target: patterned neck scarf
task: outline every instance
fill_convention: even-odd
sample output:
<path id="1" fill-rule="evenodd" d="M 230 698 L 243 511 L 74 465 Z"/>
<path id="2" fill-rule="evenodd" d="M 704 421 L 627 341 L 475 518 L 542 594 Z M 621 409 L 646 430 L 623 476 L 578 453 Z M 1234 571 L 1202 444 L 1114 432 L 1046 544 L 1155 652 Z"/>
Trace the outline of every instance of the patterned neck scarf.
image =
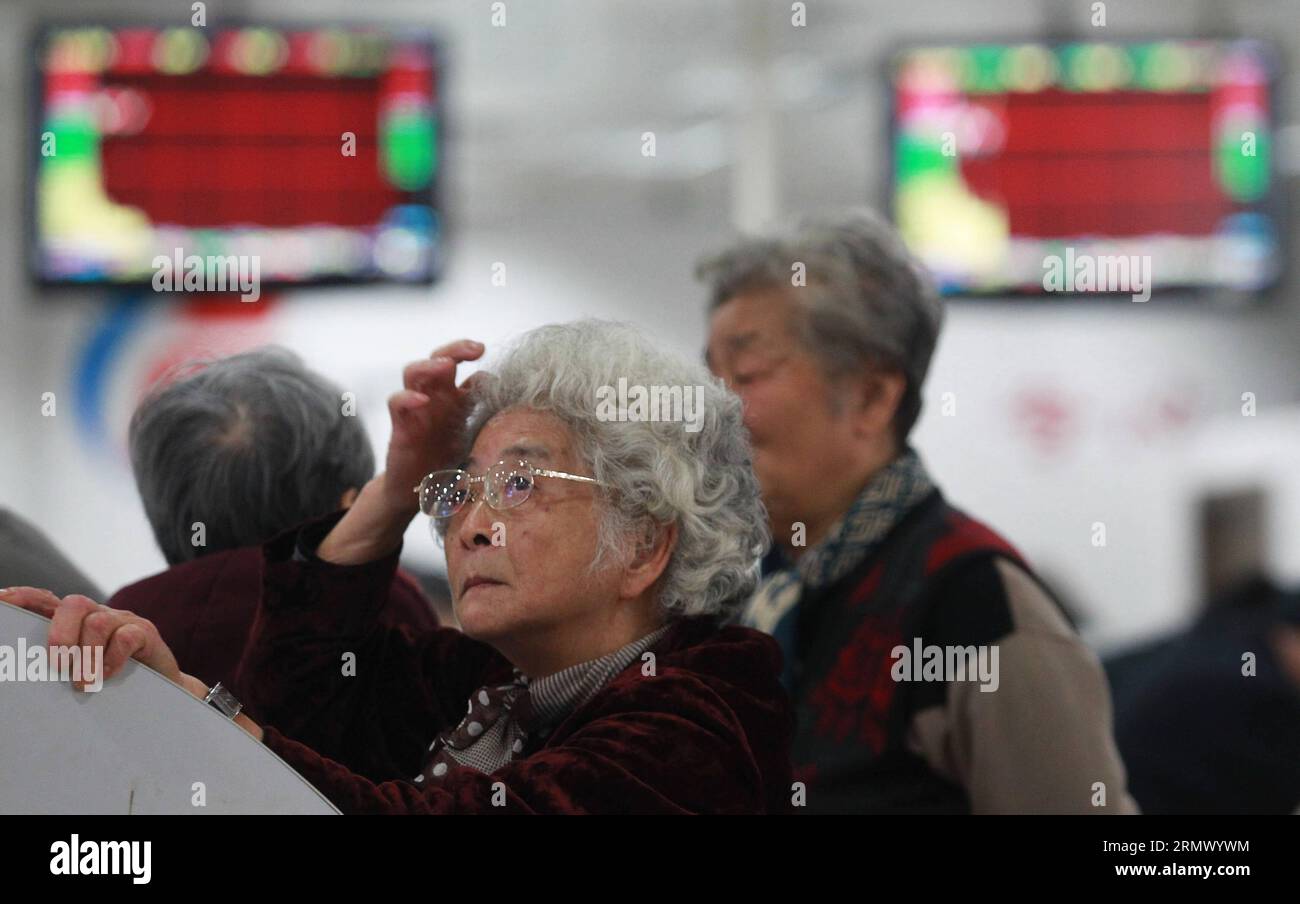
<path id="1" fill-rule="evenodd" d="M 486 773 L 495 771 L 519 756 L 529 744 L 543 741 L 561 721 L 589 700 L 615 676 L 629 666 L 668 632 L 670 625 L 664 626 L 606 656 L 572 666 L 549 676 L 532 680 L 516 669 L 511 684 L 482 687 L 471 695 L 466 715 L 456 727 L 443 732 L 432 743 L 420 774 L 413 779 L 417 785 L 437 781 L 453 766 L 465 766 Z"/>
<path id="2" fill-rule="evenodd" d="M 792 686 L 793 677 L 796 608 L 804 587 L 818 589 L 830 586 L 845 576 L 876 550 L 883 539 L 903 517 L 933 490 L 934 486 L 917 452 L 909 446 L 898 457 L 871 478 L 843 516 L 836 522 L 818 545 L 809 549 L 793 564 L 779 550 L 775 550 L 778 569 L 769 574 L 749 602 L 741 618 L 742 624 L 771 634 L 780 644 L 785 655 L 785 668 L 782 679 L 788 689 Z"/>

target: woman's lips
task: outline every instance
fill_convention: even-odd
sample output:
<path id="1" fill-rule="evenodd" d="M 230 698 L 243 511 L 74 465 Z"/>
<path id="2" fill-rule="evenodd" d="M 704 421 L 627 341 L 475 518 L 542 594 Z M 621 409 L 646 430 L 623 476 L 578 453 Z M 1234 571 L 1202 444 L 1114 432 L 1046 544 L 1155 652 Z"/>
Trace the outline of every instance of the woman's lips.
<path id="1" fill-rule="evenodd" d="M 502 586 L 503 582 L 487 578 L 475 577 L 467 580 L 462 591 L 462 596 L 471 590 L 480 587 Z"/>

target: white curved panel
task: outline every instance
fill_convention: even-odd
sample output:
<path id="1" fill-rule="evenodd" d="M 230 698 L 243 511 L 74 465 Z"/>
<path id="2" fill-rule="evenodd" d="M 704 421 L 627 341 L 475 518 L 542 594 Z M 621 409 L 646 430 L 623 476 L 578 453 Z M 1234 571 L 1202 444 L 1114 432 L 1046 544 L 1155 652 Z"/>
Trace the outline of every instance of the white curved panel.
<path id="1" fill-rule="evenodd" d="M 76 692 L 68 683 L 0 680 L 0 814 L 334 814 L 338 811 L 311 785 L 269 750 L 214 709 L 134 660 L 95 693 Z M 23 643 L 28 649 L 46 644 L 49 620 L 0 602 L 0 642 L 12 656 Z M 207 806 L 194 805 L 197 782 L 202 782 Z"/>

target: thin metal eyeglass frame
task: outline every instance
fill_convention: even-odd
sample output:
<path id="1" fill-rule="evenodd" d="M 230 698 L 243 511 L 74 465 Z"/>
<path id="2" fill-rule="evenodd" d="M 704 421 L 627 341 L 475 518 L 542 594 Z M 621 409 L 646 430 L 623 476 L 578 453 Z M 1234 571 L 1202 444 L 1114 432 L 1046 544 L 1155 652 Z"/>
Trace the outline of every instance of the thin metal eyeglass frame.
<path id="1" fill-rule="evenodd" d="M 446 469 L 427 474 L 413 490 L 419 500 L 421 512 L 432 518 L 439 520 L 446 520 L 474 501 L 474 484 L 481 483 L 485 484 L 489 471 L 477 476 L 469 475 L 466 499 L 452 511 L 446 515 L 437 515 L 425 511 L 422 495 L 422 490 L 427 480 L 440 473 L 469 474 L 465 469 Z M 532 466 L 529 462 L 520 459 L 516 466 L 525 469 L 532 477 L 541 476 L 590 483 L 603 487 L 608 486 L 595 478 L 549 469 Z M 531 487 L 528 495 L 512 506 L 496 506 L 484 492 L 484 498 L 490 507 L 498 511 L 518 507 L 531 498 Z M 490 471 L 504 465 L 511 467 L 502 459 Z"/>

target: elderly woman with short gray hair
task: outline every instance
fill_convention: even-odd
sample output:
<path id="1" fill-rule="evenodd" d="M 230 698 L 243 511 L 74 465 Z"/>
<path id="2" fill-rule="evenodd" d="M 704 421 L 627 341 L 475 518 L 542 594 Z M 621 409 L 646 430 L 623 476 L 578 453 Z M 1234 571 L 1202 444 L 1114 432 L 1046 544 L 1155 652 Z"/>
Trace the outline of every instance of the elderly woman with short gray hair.
<path id="1" fill-rule="evenodd" d="M 797 719 L 791 757 L 807 795 L 805 813 L 1128 812 L 1134 809 L 1112 735 L 1108 690 L 1098 659 L 1083 643 L 1025 559 L 995 530 L 948 503 L 910 439 L 922 407 L 922 389 L 945 313 L 932 281 L 889 225 L 866 210 L 810 217 L 775 235 L 744 237 L 697 267 L 709 290 L 708 364 L 741 396 L 775 544 L 763 561 L 764 580 L 746 607 L 740 622 L 771 633 L 783 647 L 783 682 L 791 691 Z M 985 656 L 982 680 L 964 667 L 941 674 L 919 667 L 920 649 Z"/>
<path id="2" fill-rule="evenodd" d="M 349 813 L 768 813 L 786 810 L 791 800 L 789 703 L 779 683 L 779 651 L 769 637 L 746 628 L 724 625 L 754 588 L 756 555 L 768 538 L 739 400 L 701 368 L 661 353 L 626 326 L 587 321 L 531 331 L 495 369 L 455 385 L 455 366 L 483 354 L 478 342 L 455 342 L 405 370 L 405 389 L 389 399 L 394 429 L 385 472 L 368 483 L 351 509 L 268 543 L 261 610 L 240 674 L 270 728 L 234 718 Z M 456 615 L 464 631 L 383 629 L 378 621 L 406 526 L 420 510 L 431 517 L 445 547 Z M 211 690 L 181 673 L 147 623 L 72 596 L 59 605 L 50 639 L 110 641 L 105 668 L 110 675 L 130 653 L 207 698 Z M 670 410 L 608 413 L 596 400 L 621 378 L 636 388 L 681 386 L 704 396 L 703 420 L 690 428 Z"/>

